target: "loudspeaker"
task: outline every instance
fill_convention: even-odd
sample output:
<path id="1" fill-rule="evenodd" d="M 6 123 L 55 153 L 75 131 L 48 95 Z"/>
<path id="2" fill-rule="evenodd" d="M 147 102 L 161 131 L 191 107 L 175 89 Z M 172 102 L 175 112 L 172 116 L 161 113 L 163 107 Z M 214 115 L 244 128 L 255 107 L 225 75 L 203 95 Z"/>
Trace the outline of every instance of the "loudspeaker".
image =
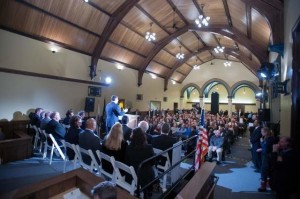
<path id="1" fill-rule="evenodd" d="M 269 122 L 270 120 L 270 109 L 258 109 L 258 119 L 263 122 Z"/>
<path id="2" fill-rule="evenodd" d="M 219 94 L 217 92 L 213 92 L 211 95 L 211 112 L 212 114 L 216 114 L 219 113 Z"/>
<path id="3" fill-rule="evenodd" d="M 85 105 L 85 112 L 94 112 L 94 110 L 95 98 L 87 97 L 86 96 Z"/>

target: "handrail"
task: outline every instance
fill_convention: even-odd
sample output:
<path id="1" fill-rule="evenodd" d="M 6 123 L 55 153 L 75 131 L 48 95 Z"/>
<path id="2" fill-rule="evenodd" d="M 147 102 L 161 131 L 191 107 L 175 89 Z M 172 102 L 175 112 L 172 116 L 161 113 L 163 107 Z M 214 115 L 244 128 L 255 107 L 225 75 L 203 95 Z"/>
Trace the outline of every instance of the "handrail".
<path id="1" fill-rule="evenodd" d="M 149 158 L 144 160 L 139 164 L 137 172 L 137 178 L 138 176 L 137 183 L 137 191 L 136 189 L 137 197 L 141 196 L 140 195 L 140 192 L 144 191 L 145 189 L 151 185 L 160 178 L 170 171 L 176 167 L 182 162 L 195 153 L 195 149 L 179 161 L 173 165 L 165 171 L 159 175 L 146 185 L 140 189 L 139 178 L 139 177 L 141 173 L 141 169 L 144 164 L 151 161 L 151 160 L 155 159 L 163 154 L 168 152 L 173 149 L 183 145 L 188 142 L 198 137 L 198 135 L 195 135 L 183 141 L 182 142 L 182 143 L 169 148 Z M 192 166 L 189 170 L 193 169 L 193 167 Z"/>
<path id="2" fill-rule="evenodd" d="M 211 188 L 205 199 L 209 199 L 211 195 L 214 190 L 215 186 L 216 186 L 219 179 L 219 177 L 217 176 L 213 176 L 214 180 L 213 186 Z"/>

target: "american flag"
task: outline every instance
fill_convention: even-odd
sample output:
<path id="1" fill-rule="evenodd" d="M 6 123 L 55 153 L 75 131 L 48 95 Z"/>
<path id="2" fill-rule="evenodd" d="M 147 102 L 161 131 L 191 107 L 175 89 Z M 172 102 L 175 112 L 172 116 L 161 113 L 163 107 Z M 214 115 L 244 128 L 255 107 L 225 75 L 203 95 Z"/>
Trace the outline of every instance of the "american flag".
<path id="1" fill-rule="evenodd" d="M 202 164 L 205 160 L 205 156 L 208 152 L 208 137 L 207 132 L 205 128 L 205 122 L 204 117 L 205 119 L 205 113 L 203 108 L 201 112 L 200 125 L 200 130 L 198 139 L 196 148 L 195 161 L 195 171 L 197 171 L 201 166 L 201 162 Z"/>

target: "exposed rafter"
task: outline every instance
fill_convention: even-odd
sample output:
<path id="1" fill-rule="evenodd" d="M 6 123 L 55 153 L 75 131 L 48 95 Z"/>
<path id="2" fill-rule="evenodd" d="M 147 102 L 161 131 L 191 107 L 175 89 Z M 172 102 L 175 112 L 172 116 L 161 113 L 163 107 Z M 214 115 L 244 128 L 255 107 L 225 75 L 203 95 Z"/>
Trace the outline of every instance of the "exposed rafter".
<path id="1" fill-rule="evenodd" d="M 102 38 L 99 38 L 94 50 L 93 53 L 91 60 L 91 70 L 94 70 L 94 74 L 96 75 L 96 69 L 98 61 L 99 58 L 103 50 L 105 45 L 109 39 L 109 38 L 113 32 L 127 13 L 140 1 L 138 0 L 132 0 L 128 1 L 125 1 L 112 15 L 104 28 Z"/>
<path id="2" fill-rule="evenodd" d="M 252 37 L 252 11 L 251 11 L 252 9 L 250 5 L 248 3 L 246 6 L 246 16 L 247 32 L 247 36 L 250 40 Z"/>
<path id="3" fill-rule="evenodd" d="M 232 23 L 231 16 L 230 14 L 228 5 L 227 0 L 222 0 L 223 2 L 224 8 L 227 18 L 229 26 L 232 27 Z"/>
<path id="4" fill-rule="evenodd" d="M 255 70 L 254 72 L 253 68 L 257 68 L 257 64 L 253 61 L 251 60 L 244 54 L 240 51 L 235 50 L 237 49 L 231 49 L 227 48 L 224 50 L 224 54 L 233 56 L 240 60 L 245 66 L 246 68 L 254 74 L 255 74 Z M 176 63 L 169 72 L 167 76 L 165 77 L 164 86 L 164 90 L 166 91 L 167 89 L 168 81 L 172 75 L 183 63 L 187 61 L 194 56 L 196 56 L 196 55 L 206 51 L 210 51 L 213 50 L 214 47 L 205 46 L 207 47 L 203 47 L 199 52 L 195 52 L 186 56 L 182 62 L 176 62 Z"/>
<path id="5" fill-rule="evenodd" d="M 193 25 L 188 25 L 190 26 L 186 26 L 183 28 L 178 30 L 178 31 L 167 37 L 160 42 L 156 44 L 154 48 L 149 54 L 139 71 L 138 80 L 138 86 L 142 85 L 142 80 L 143 74 L 147 67 L 151 61 L 161 49 L 162 49 L 170 42 L 175 38 L 188 31 L 194 31 L 213 32 L 217 33 L 235 40 L 245 46 L 250 51 L 258 58 L 260 62 L 263 62 L 267 60 L 267 55 L 268 55 L 267 51 L 263 52 L 256 48 L 257 44 L 256 44 L 239 31 L 236 29 L 227 25 L 226 26 L 212 25 L 208 26 L 210 27 L 204 27 L 200 29 L 197 26 Z"/>
<path id="6" fill-rule="evenodd" d="M 283 17 L 283 6 L 279 7 L 278 4 L 280 4 L 278 1 L 274 0 L 266 2 L 261 0 L 242 0 L 245 4 L 250 6 L 256 9 L 257 10 L 268 19 L 270 26 L 272 34 L 273 41 L 270 41 L 276 44 L 283 43 Z M 275 6 L 276 10 L 273 9 L 275 8 L 270 6 L 270 2 L 271 4 L 271 5 Z"/>

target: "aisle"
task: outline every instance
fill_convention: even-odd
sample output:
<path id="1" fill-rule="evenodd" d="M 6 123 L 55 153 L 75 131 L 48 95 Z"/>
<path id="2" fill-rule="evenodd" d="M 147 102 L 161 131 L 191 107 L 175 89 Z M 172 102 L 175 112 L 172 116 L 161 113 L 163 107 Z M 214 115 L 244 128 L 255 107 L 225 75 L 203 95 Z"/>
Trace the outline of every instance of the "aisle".
<path id="1" fill-rule="evenodd" d="M 231 150 L 233 154 L 227 155 L 226 160 L 223 165 L 218 165 L 215 169 L 215 175 L 219 177 L 219 179 L 215 191 L 214 195 L 214 199 L 251 199 L 275 199 L 275 194 L 268 190 L 268 192 L 262 193 L 257 192 L 257 188 L 259 187 L 260 183 L 260 173 L 255 173 L 253 167 L 251 160 L 251 155 L 249 149 L 248 138 L 244 137 L 243 138 L 239 138 L 237 142 L 233 145 Z"/>

